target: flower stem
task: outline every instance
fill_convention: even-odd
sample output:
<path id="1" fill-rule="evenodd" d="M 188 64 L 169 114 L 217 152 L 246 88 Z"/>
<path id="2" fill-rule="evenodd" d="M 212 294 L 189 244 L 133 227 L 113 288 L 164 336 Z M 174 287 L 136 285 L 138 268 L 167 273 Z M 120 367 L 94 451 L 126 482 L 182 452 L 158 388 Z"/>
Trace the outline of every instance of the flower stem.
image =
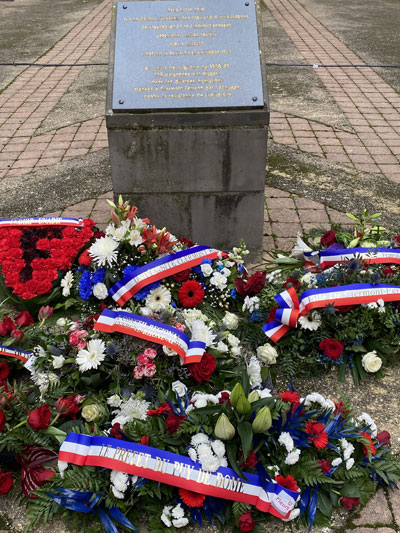
<path id="1" fill-rule="evenodd" d="M 27 423 L 27 420 L 29 419 L 27 419 L 23 421 L 18 424 L 12 428 L 10 429 L 13 430 L 14 430 L 22 426 Z"/>
<path id="2" fill-rule="evenodd" d="M 53 420 L 49 425 L 49 427 L 51 426 L 60 418 L 61 414 L 62 413 L 58 413 Z"/>

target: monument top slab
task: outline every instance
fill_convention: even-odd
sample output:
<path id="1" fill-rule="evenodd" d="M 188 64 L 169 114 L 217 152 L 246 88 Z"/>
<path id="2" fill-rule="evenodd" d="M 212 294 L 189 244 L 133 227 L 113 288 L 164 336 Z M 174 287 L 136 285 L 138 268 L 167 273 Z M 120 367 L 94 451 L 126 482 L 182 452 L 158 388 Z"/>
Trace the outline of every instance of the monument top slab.
<path id="1" fill-rule="evenodd" d="M 259 108 L 264 106 L 264 101 L 255 5 L 254 0 L 164 0 L 152 1 L 118 2 L 117 7 L 112 107 L 114 111 L 143 110 L 245 108 Z"/>

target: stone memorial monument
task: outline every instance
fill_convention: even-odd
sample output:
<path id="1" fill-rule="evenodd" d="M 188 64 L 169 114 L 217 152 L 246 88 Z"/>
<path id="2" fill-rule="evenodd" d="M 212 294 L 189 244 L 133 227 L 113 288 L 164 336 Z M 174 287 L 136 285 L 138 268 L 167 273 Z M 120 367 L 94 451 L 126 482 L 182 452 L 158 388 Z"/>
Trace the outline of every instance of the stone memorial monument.
<path id="1" fill-rule="evenodd" d="M 249 249 L 256 252 L 262 248 L 267 132 L 269 117 L 266 85 L 258 35 L 258 11 L 254 0 L 166 0 L 140 1 L 120 2 L 114 7 L 106 113 L 114 196 L 121 195 L 139 207 L 141 216 L 148 216 L 158 228 L 165 226 L 177 236 L 185 236 L 199 243 L 227 250 L 244 238 Z"/>

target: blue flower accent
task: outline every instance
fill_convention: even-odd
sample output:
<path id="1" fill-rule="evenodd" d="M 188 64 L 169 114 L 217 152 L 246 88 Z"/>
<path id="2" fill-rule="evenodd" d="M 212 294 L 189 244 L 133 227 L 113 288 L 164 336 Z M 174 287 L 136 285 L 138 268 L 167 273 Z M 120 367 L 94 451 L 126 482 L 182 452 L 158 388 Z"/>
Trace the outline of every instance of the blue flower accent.
<path id="1" fill-rule="evenodd" d="M 197 265 L 197 266 L 192 267 L 192 271 L 197 274 L 204 278 L 204 276 L 201 269 L 201 265 Z"/>
<path id="2" fill-rule="evenodd" d="M 84 300 L 88 300 L 90 297 L 92 293 L 92 289 L 91 276 L 90 272 L 88 270 L 84 270 L 83 272 L 78 286 L 79 292 L 80 297 Z"/>
<path id="3" fill-rule="evenodd" d="M 106 269 L 104 268 L 100 268 L 93 273 L 91 279 L 92 284 L 95 285 L 98 283 L 102 283 L 104 279 L 106 273 Z"/>
<path id="4" fill-rule="evenodd" d="M 236 299 L 236 295 L 237 295 L 236 289 L 231 289 L 230 293 L 230 297 L 234 299 Z"/>

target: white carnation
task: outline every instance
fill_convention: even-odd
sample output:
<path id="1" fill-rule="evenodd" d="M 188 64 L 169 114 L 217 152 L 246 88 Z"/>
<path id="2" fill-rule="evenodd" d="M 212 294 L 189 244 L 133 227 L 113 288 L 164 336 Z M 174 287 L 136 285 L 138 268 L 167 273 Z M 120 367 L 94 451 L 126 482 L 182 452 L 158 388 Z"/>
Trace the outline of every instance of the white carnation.
<path id="1" fill-rule="evenodd" d="M 296 449 L 290 452 L 289 452 L 285 459 L 285 463 L 288 465 L 293 465 L 297 463 L 299 459 L 301 451 L 300 449 Z"/>
<path id="2" fill-rule="evenodd" d="M 278 438 L 278 442 L 283 446 L 285 446 L 287 452 L 291 452 L 294 448 L 294 442 L 291 436 L 288 432 L 282 432 Z"/>
<path id="3" fill-rule="evenodd" d="M 172 509 L 172 514 L 173 518 L 178 519 L 183 518 L 184 516 L 184 511 L 180 504 L 179 504 Z"/>
<path id="4" fill-rule="evenodd" d="M 185 517 L 178 519 L 173 519 L 172 521 L 172 525 L 177 528 L 185 527 L 187 524 L 188 526 L 189 520 Z"/>
<path id="5" fill-rule="evenodd" d="M 334 467 L 338 466 L 343 462 L 342 458 L 339 457 L 335 459 L 331 462 L 332 467 Z"/>
<path id="6" fill-rule="evenodd" d="M 354 464 L 355 461 L 353 457 L 349 458 L 346 462 L 346 469 L 349 470 L 351 469 Z"/>

